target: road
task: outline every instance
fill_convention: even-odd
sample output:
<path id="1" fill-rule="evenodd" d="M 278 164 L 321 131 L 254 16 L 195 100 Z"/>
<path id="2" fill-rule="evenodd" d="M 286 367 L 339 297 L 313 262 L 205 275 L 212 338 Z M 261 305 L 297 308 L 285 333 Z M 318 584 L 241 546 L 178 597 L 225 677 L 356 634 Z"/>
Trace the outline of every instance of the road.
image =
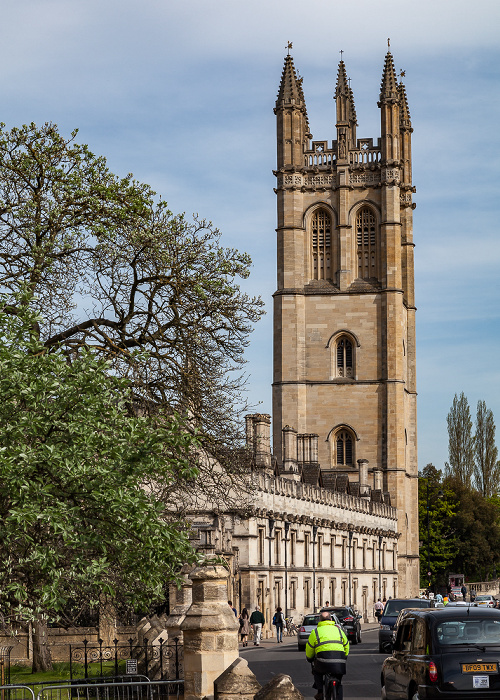
<path id="1" fill-rule="evenodd" d="M 266 641 L 260 647 L 256 647 L 251 644 L 246 648 L 240 648 L 240 656 L 247 660 L 250 668 L 263 686 L 275 675 L 282 673 L 289 675 L 297 689 L 308 699 L 312 699 L 315 692 L 312 688 L 312 678 L 309 664 L 305 659 L 305 652 L 298 652 L 295 638 L 284 637 L 284 644 L 278 644 L 273 640 Z M 380 673 L 382 662 L 385 657 L 378 652 L 378 630 L 363 632 L 362 643 L 351 647 L 348 662 L 347 673 L 343 681 L 345 700 L 365 700 L 371 698 L 380 698 Z"/>

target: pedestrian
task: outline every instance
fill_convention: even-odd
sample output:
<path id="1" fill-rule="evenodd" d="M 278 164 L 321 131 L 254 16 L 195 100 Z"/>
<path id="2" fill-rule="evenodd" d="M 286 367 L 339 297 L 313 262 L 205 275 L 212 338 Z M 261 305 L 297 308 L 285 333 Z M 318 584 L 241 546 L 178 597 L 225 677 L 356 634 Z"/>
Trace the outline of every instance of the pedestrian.
<path id="1" fill-rule="evenodd" d="M 374 606 L 375 610 L 375 615 L 378 621 L 380 621 L 380 620 L 384 606 L 384 605 L 379 598 L 375 604 Z"/>
<path id="2" fill-rule="evenodd" d="M 228 604 L 232 610 L 236 618 L 238 615 L 237 611 L 233 606 L 232 601 L 228 601 Z"/>
<path id="3" fill-rule="evenodd" d="M 442 594 L 438 592 L 436 595 L 435 600 L 436 603 L 441 603 L 443 602 L 443 598 Z"/>
<path id="4" fill-rule="evenodd" d="M 385 607 L 385 604 L 387 601 L 386 597 L 384 596 L 382 600 L 382 601 Z"/>
<path id="5" fill-rule="evenodd" d="M 253 631 L 254 639 L 254 645 L 259 647 L 261 639 L 262 628 L 265 623 L 265 619 L 258 605 L 256 605 L 255 608 L 250 617 L 250 623 L 252 627 Z"/>
<path id="6" fill-rule="evenodd" d="M 449 600 L 448 596 L 446 594 L 443 599 L 443 603 L 445 607 L 448 604 Z"/>
<path id="7" fill-rule="evenodd" d="M 250 632 L 250 621 L 249 614 L 247 608 L 243 608 L 239 618 L 239 622 L 240 626 L 239 631 L 241 641 L 244 647 L 248 646 L 248 636 Z"/>
<path id="8" fill-rule="evenodd" d="M 327 600 L 324 607 L 327 608 L 330 606 L 329 600 L 328 602 Z"/>
<path id="9" fill-rule="evenodd" d="M 461 590 L 462 597 L 464 601 L 466 600 L 466 596 L 467 590 L 465 586 L 466 585 L 462 585 Z"/>
<path id="10" fill-rule="evenodd" d="M 283 634 L 283 630 L 285 623 L 285 619 L 282 610 L 282 608 L 278 606 L 273 617 L 272 623 L 276 628 L 277 643 L 283 642 L 282 638 Z"/>
<path id="11" fill-rule="evenodd" d="M 476 593 L 474 589 L 472 587 L 470 590 L 470 602 L 474 602 L 474 601 L 476 597 Z"/>

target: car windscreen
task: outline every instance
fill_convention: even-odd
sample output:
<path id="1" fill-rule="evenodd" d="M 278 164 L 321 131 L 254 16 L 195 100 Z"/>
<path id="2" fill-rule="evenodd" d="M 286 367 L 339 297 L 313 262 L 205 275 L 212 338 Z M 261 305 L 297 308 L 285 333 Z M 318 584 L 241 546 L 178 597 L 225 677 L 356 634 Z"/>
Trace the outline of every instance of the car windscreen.
<path id="1" fill-rule="evenodd" d="M 418 599 L 416 600 L 391 600 L 387 601 L 386 605 L 383 612 L 383 616 L 397 617 L 400 611 L 406 608 L 426 608 L 430 607 L 429 601 L 425 599 Z"/>
<path id="2" fill-rule="evenodd" d="M 352 613 L 346 608 L 336 608 L 333 612 L 340 618 L 351 616 Z"/>
<path id="3" fill-rule="evenodd" d="M 479 595 L 474 599 L 477 601 L 488 601 L 492 600 L 492 596 L 488 595 Z"/>
<path id="4" fill-rule="evenodd" d="M 302 623 L 303 626 L 317 626 L 319 620 L 319 616 L 317 615 L 309 615 L 304 617 L 304 619 Z"/>
<path id="5" fill-rule="evenodd" d="M 472 645 L 493 644 L 500 645 L 500 619 L 475 619 L 471 617 L 464 616 L 463 618 L 446 621 L 441 621 L 437 623 L 436 630 L 438 642 L 444 645 Z"/>

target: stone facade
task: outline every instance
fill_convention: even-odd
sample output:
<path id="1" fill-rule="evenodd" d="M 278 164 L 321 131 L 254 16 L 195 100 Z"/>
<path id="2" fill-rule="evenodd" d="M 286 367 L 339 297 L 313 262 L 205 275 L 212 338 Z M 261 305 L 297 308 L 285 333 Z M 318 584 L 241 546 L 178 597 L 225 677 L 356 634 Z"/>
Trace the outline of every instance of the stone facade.
<path id="1" fill-rule="evenodd" d="M 269 447 L 270 416 L 258 414 L 247 417 L 247 435 L 252 456 L 250 482 L 238 508 L 226 513 L 210 516 L 208 512 L 192 515 L 193 528 L 198 534 L 197 547 L 207 553 L 224 556 L 232 573 L 228 583 L 227 596 L 239 610 L 259 604 L 266 618 L 265 634 L 272 633 L 271 622 L 275 608 L 279 605 L 299 623 L 303 615 L 324 605 L 327 601 L 334 605 L 351 604 L 359 610 L 365 620 L 373 620 L 373 605 L 378 596 L 398 596 L 398 552 L 397 511 L 379 488 L 366 488 L 363 496 L 359 492 L 359 482 L 351 482 L 345 474 L 333 481 L 329 473 L 310 463 L 295 463 L 295 471 L 280 475 L 278 464 Z"/>
<path id="2" fill-rule="evenodd" d="M 373 605 L 378 597 L 419 595 L 416 417 L 415 324 L 412 215 L 411 125 L 405 89 L 396 77 L 391 52 L 386 53 L 380 96 L 381 139 L 357 138 L 354 101 L 343 61 L 339 64 L 336 90 L 337 138 L 332 142 L 311 140 L 301 78 L 297 77 L 291 55 L 286 57 L 275 110 L 277 121 L 277 290 L 274 295 L 273 443 L 271 447 L 271 417 L 265 414 L 247 415 L 246 432 L 251 480 L 247 493 L 240 494 L 241 506 L 216 515 L 193 513 L 200 549 L 225 556 L 232 571 L 227 595 L 239 609 L 260 604 L 269 626 L 276 605 L 297 619 L 324 604 L 353 604 L 367 620 L 373 620 Z"/>
<path id="3" fill-rule="evenodd" d="M 336 90 L 337 138 L 331 142 L 311 140 L 304 93 L 291 56 L 286 57 L 275 110 L 277 121 L 277 290 L 274 297 L 273 443 L 280 473 L 292 475 L 293 460 L 283 453 L 284 430 L 295 431 L 299 439 L 299 452 L 307 436 L 318 437 L 315 459 L 322 469 L 349 476 L 350 482 L 365 478 L 360 488 L 382 480 L 381 491 L 390 494 L 390 501 L 397 510 L 399 595 L 414 595 L 419 591 L 415 342 L 415 316 L 412 221 L 411 136 L 412 131 L 405 89 L 396 77 L 391 52 L 386 53 L 380 96 L 381 137 L 375 144 L 371 138 L 357 139 L 354 101 L 343 60 L 339 64 Z"/>

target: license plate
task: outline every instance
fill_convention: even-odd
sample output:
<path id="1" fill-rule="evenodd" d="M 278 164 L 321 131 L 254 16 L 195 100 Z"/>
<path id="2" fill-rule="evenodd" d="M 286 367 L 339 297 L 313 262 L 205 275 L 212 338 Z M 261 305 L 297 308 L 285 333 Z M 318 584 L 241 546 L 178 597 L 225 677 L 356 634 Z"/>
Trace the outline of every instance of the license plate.
<path id="1" fill-rule="evenodd" d="M 484 663 L 466 664 L 462 664 L 462 673 L 496 673 L 498 669 L 498 665 L 495 661 L 495 663 Z"/>
<path id="2" fill-rule="evenodd" d="M 488 689 L 489 687 L 489 676 L 473 676 L 473 688 L 479 688 L 484 689 L 484 688 Z"/>

